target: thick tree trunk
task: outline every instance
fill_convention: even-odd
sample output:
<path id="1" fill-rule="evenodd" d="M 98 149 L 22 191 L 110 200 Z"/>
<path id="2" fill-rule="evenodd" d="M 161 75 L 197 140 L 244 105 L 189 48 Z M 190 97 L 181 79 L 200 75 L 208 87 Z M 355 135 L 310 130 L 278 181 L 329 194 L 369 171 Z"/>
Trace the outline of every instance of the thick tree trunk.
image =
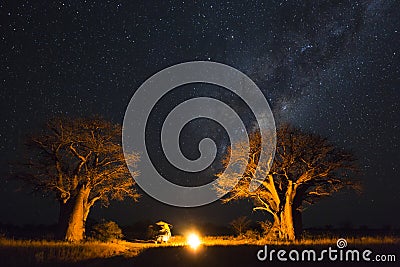
<path id="1" fill-rule="evenodd" d="M 295 240 L 295 235 L 293 217 L 293 201 L 295 194 L 295 190 L 294 190 L 292 182 L 289 182 L 288 188 L 285 195 L 285 199 L 284 204 L 279 215 L 279 221 L 280 237 L 281 239 L 290 240 L 290 241 Z"/>
<path id="2" fill-rule="evenodd" d="M 303 229 L 302 211 L 300 208 L 305 197 L 305 192 L 306 188 L 297 188 L 295 196 L 293 202 L 292 210 L 293 214 L 294 225 L 294 229 L 296 238 L 300 237 L 302 235 Z"/>
<path id="3" fill-rule="evenodd" d="M 302 220 L 302 212 L 298 210 L 296 209 L 298 208 L 293 207 L 292 211 L 293 213 L 294 229 L 296 238 L 300 237 L 302 234 L 303 229 Z"/>
<path id="4" fill-rule="evenodd" d="M 87 188 L 82 187 L 74 197 L 70 199 L 64 204 L 60 202 L 60 212 L 59 223 L 61 236 L 64 240 L 71 241 L 81 241 L 84 237 L 85 227 L 84 223 L 85 219 L 85 208 L 89 191 Z"/>
<path id="5" fill-rule="evenodd" d="M 289 201 L 285 205 L 280 217 L 281 217 L 280 221 L 281 225 L 281 231 L 283 235 L 283 238 L 287 240 L 294 240 L 295 238 L 294 226 L 293 221 L 292 207 Z"/>

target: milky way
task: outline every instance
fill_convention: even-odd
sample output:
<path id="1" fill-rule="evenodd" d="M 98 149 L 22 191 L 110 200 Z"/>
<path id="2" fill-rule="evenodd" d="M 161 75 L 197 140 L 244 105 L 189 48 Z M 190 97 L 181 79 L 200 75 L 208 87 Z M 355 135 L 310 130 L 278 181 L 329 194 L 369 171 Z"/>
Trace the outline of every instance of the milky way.
<path id="1" fill-rule="evenodd" d="M 395 224 L 399 227 L 400 215 L 387 212 L 400 209 L 399 179 L 399 92 L 400 18 L 398 14 L 399 4 L 394 1 L 353 1 L 328 3 L 312 1 L 168 1 L 50 1 L 46 3 L 2 1 L 0 5 L 0 61 L 1 77 L 0 165 L 6 174 L 8 162 L 13 160 L 20 152 L 25 135 L 35 130 L 48 118 L 59 114 L 84 116 L 99 114 L 120 124 L 129 100 L 137 88 L 150 76 L 166 67 L 185 61 L 206 60 L 228 64 L 247 74 L 262 90 L 272 107 L 277 123 L 289 122 L 306 130 L 326 136 L 339 145 L 353 150 L 359 159 L 365 188 L 362 196 L 345 195 L 334 197 L 319 204 L 305 213 L 305 225 L 339 224 L 346 222 L 376 226 Z M 247 212 L 248 205 L 243 204 L 243 210 L 215 204 L 195 210 L 181 210 L 161 205 L 146 197 L 139 204 L 125 203 L 116 205 L 106 210 L 97 208 L 92 215 L 97 218 L 107 216 L 123 223 L 130 223 L 135 220 L 164 218 L 173 222 L 175 214 L 189 220 L 214 216 L 216 221 L 228 221 Z M 7 184 L 0 195 L 7 204 L 1 206 L 2 221 L 50 223 L 56 220 L 56 206 L 49 200 L 40 196 L 33 197 L 23 192 L 15 193 L 16 184 Z M 180 100 L 205 95 L 225 100 L 243 113 L 246 109 L 228 93 L 209 86 L 196 85 L 171 95 L 157 108 L 154 119 L 156 125 L 162 123 L 163 116 Z M 204 120 L 192 125 L 191 133 L 199 128 L 205 130 L 204 134 L 220 139 L 219 152 L 223 153 L 228 145 L 219 126 Z M 186 155 L 195 157 L 198 135 L 183 150 Z M 155 138 L 152 146 L 156 153 L 161 153 Z M 165 172 L 174 172 L 168 165 L 160 165 Z M 251 115 L 244 114 L 246 123 L 250 123 Z M 159 130 L 155 129 L 151 136 L 156 137 Z M 149 206 L 154 211 L 147 213 Z"/>

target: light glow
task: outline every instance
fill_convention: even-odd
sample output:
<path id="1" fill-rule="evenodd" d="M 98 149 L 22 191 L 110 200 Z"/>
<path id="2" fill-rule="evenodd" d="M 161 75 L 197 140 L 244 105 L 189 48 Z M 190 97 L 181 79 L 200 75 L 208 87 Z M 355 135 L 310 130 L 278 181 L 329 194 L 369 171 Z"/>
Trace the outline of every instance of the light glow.
<path id="1" fill-rule="evenodd" d="M 194 233 L 192 233 L 188 235 L 187 239 L 187 243 L 192 249 L 196 250 L 201 243 L 201 241 L 198 235 Z"/>

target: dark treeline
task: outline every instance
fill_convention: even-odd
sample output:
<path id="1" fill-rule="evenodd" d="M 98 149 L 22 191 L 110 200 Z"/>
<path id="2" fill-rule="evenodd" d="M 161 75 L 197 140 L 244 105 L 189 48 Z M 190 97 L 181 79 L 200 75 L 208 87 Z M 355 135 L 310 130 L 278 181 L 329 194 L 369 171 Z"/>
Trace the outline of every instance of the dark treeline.
<path id="1" fill-rule="evenodd" d="M 380 228 L 370 228 L 367 226 L 363 226 L 357 227 L 349 225 L 337 227 L 329 225 L 319 228 L 305 228 L 300 238 L 335 237 L 361 237 L 368 236 L 372 237 L 385 236 L 395 236 L 400 237 L 400 229 L 387 225 Z M 57 225 L 33 225 L 29 224 L 25 225 L 17 225 L 0 223 L 0 238 L 24 239 L 41 240 L 54 240 L 57 229 Z M 124 239 L 131 241 L 137 239 L 147 239 L 147 233 L 149 226 L 155 222 L 147 221 L 139 221 L 128 225 L 121 226 L 124 235 Z M 203 235 L 217 236 L 228 235 L 234 235 L 234 232 L 232 228 L 226 225 L 219 225 L 212 223 L 204 223 L 197 226 L 197 230 Z M 261 233 L 262 231 L 258 223 L 252 223 L 248 229 Z M 184 235 L 186 229 L 172 228 L 172 235 Z M 93 226 L 99 222 L 91 221 L 88 224 L 87 235 L 89 235 Z"/>

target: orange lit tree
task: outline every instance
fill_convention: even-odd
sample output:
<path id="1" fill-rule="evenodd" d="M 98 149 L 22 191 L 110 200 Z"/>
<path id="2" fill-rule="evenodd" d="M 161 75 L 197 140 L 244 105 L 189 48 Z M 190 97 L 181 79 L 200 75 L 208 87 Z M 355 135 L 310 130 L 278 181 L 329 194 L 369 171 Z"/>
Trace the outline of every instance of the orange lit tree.
<path id="1" fill-rule="evenodd" d="M 32 185 L 34 190 L 49 194 L 55 197 L 60 205 L 59 221 L 60 233 L 60 238 L 70 241 L 81 241 L 84 237 L 85 223 L 91 208 L 98 201 L 107 206 L 110 200 L 121 200 L 127 197 L 137 200 L 139 196 L 134 187 L 134 180 L 129 172 L 126 163 L 134 165 L 139 159 L 138 154 L 133 154 L 124 156 L 121 144 L 121 126 L 98 118 L 56 118 L 48 121 L 41 133 L 31 137 L 27 143 L 26 158 L 13 175 Z"/>
<path id="2" fill-rule="evenodd" d="M 260 185 L 255 191 L 249 190 L 250 182 L 254 177 L 261 147 L 261 137 L 259 132 L 252 133 L 249 138 L 250 150 L 242 143 L 233 144 L 223 161 L 226 166 L 230 160 L 235 164 L 246 164 L 246 169 L 237 184 L 223 200 L 225 202 L 242 199 L 251 199 L 254 204 L 253 210 L 260 210 L 265 211 L 272 215 L 273 219 L 272 227 L 270 232 L 277 238 L 291 240 L 295 240 L 294 219 L 293 213 L 300 212 L 308 205 L 313 204 L 321 198 L 330 196 L 334 193 L 345 188 L 360 189 L 359 183 L 353 179 L 357 171 L 354 158 L 352 154 L 335 146 L 325 138 L 285 125 L 277 130 L 277 143 L 275 156 L 271 169 L 267 172 L 266 166 L 261 166 L 262 177 L 266 179 L 258 181 Z M 216 188 L 217 191 L 222 192 L 229 186 L 238 180 L 220 173 Z"/>

